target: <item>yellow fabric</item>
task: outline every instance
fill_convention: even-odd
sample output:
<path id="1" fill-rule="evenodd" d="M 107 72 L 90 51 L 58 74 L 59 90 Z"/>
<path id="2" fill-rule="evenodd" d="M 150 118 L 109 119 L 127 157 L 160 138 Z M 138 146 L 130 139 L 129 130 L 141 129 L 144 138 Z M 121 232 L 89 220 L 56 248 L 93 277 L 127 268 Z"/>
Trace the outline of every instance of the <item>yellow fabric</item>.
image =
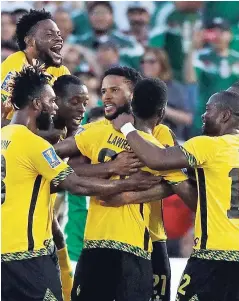
<path id="1" fill-rule="evenodd" d="M 64 301 L 70 301 L 71 299 L 71 292 L 73 285 L 73 272 L 71 266 L 70 259 L 68 254 L 67 247 L 62 248 L 64 249 L 57 250 L 57 254 L 59 261 L 60 270 L 61 274 L 61 279 L 62 285 L 63 297 Z"/>
<path id="2" fill-rule="evenodd" d="M 239 250 L 239 198 L 238 194 L 239 188 L 239 135 L 225 135 L 220 137 L 210 137 L 204 136 L 192 138 L 183 145 L 184 152 L 187 152 L 189 162 L 194 162 L 196 172 L 199 191 L 200 191 L 196 215 L 195 230 L 195 249 L 233 250 Z M 234 212 L 235 216 L 234 219 L 230 214 Z M 234 202 L 234 210 L 230 210 L 233 204 Z"/>
<path id="3" fill-rule="evenodd" d="M 56 154 L 52 145 L 45 140 L 33 133 L 22 125 L 9 125 L 1 129 L 1 133 L 2 189 L 5 184 L 6 193 L 2 195 L 2 253 L 24 252 L 28 250 L 30 241 L 31 234 L 34 244 L 33 249 L 38 250 L 44 247 L 44 241 L 52 236 L 52 204 L 50 200 L 50 182 L 58 178 L 59 174 L 69 168 Z M 43 175 L 40 180 L 38 175 Z M 39 187 L 36 186 L 38 180 L 39 182 Z"/>
<path id="4" fill-rule="evenodd" d="M 143 205 L 143 213 L 140 205 L 136 204 L 129 205 L 117 208 L 103 207 L 99 203 L 95 198 L 91 198 L 86 225 L 85 234 L 85 240 L 110 240 L 119 242 L 143 249 L 145 244 L 144 237 L 145 229 L 149 230 L 149 221 L 151 209 L 151 204 L 149 203 Z M 91 159 L 92 164 L 102 163 L 110 160 L 115 155 L 125 150 L 129 150 L 130 148 L 124 136 L 113 128 L 111 124 L 99 123 L 95 126 L 91 126 L 86 129 L 82 127 L 79 134 L 75 135 L 75 139 L 77 146 L 82 154 Z M 170 171 L 162 173 L 151 170 L 146 167 L 142 169 L 156 175 L 162 175 L 167 181 L 180 182 L 186 179 L 186 176 L 180 171 Z M 163 145 L 158 142 L 152 135 L 143 132 L 139 132 L 144 138 L 157 145 L 163 148 Z M 147 251 L 152 252 L 152 245 L 150 240 Z"/>
<path id="5" fill-rule="evenodd" d="M 165 240 L 167 239 L 167 237 L 164 226 L 163 219 L 163 204 L 162 200 L 157 201 L 159 202 L 152 202 L 151 205 L 150 221 L 149 226 L 150 234 L 152 241 Z M 174 135 L 170 129 L 165 125 L 161 124 L 160 124 L 154 128 L 153 135 L 164 147 L 173 146 L 177 143 L 176 142 Z M 84 129 L 88 129 L 92 127 L 103 125 L 110 125 L 111 123 L 107 119 L 103 119 L 92 123 L 87 124 L 82 127 Z"/>
<path id="6" fill-rule="evenodd" d="M 8 83 L 11 78 L 14 74 L 14 72 L 18 72 L 22 70 L 23 66 L 24 65 L 28 63 L 26 57 L 25 53 L 23 51 L 19 51 L 11 55 L 5 60 L 2 62 L 1 67 L 1 94 L 9 96 L 9 90 Z M 56 79 L 60 76 L 68 74 L 70 74 L 69 70 L 64 66 L 59 66 L 61 67 L 50 67 L 46 69 L 46 72 L 53 76 L 53 78 L 51 82 L 52 85 Z M 7 119 L 11 120 L 14 112 L 13 110 L 8 114 Z"/>

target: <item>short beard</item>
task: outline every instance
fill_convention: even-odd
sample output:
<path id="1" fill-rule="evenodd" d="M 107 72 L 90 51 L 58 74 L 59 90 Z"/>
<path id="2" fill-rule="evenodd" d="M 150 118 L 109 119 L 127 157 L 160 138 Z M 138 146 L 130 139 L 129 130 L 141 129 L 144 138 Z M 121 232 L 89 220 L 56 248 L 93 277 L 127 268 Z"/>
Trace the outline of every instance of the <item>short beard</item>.
<path id="1" fill-rule="evenodd" d="M 110 121 L 118 117 L 120 114 L 125 113 L 129 114 L 132 113 L 131 107 L 130 103 L 128 103 L 122 106 L 117 108 L 117 111 L 113 114 L 109 116 L 108 117 L 105 113 L 105 118 Z"/>
<path id="2" fill-rule="evenodd" d="M 40 130 L 44 130 L 46 131 L 50 129 L 50 127 L 53 123 L 53 121 L 50 115 L 47 111 L 42 111 L 38 117 L 37 116 L 36 122 L 37 128 Z"/>

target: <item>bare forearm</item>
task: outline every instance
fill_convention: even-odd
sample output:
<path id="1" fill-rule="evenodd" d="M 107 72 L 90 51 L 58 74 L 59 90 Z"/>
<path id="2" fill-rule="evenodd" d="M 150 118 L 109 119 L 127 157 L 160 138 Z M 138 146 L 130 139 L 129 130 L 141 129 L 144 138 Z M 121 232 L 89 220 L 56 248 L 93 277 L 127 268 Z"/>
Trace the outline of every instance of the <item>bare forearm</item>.
<path id="1" fill-rule="evenodd" d="M 128 204 L 133 204 L 144 203 L 161 200 L 162 199 L 171 195 L 174 194 L 170 185 L 165 182 L 157 185 L 145 191 L 139 192 L 127 192 L 123 193 L 123 197 Z"/>
<path id="2" fill-rule="evenodd" d="M 187 168 L 189 165 L 187 161 L 186 157 L 180 149 L 179 147 L 171 147 L 163 149 L 147 141 L 140 136 L 137 131 L 133 131 L 126 136 L 130 146 L 136 155 L 144 164 L 152 169 L 157 170 L 171 170 L 176 169 Z"/>
<path id="3" fill-rule="evenodd" d="M 172 188 L 174 192 L 175 193 L 182 199 L 186 206 L 190 208 L 193 212 L 196 212 L 197 206 L 197 197 L 198 199 L 197 187 L 194 185 L 188 180 L 183 182 L 182 182 L 177 185 L 173 185 Z"/>
<path id="4" fill-rule="evenodd" d="M 124 191 L 127 191 L 132 190 L 132 187 L 127 180 L 108 180 L 90 177 L 77 177 L 76 174 L 71 174 L 58 186 L 60 186 L 66 190 L 67 190 L 73 194 L 78 195 L 90 195 L 88 196 L 104 195 L 102 196 L 120 193 Z"/>
<path id="5" fill-rule="evenodd" d="M 194 51 L 192 50 L 191 49 L 187 56 L 185 60 L 184 67 L 184 76 L 186 83 L 195 83 L 197 82 L 196 73 L 193 64 L 193 55 Z"/>
<path id="6" fill-rule="evenodd" d="M 77 163 L 78 160 L 73 158 L 69 160 L 68 163 L 74 170 L 77 175 L 80 176 L 92 177 L 105 178 L 105 179 L 110 178 L 113 174 L 113 167 L 112 162 L 108 162 L 100 164 Z"/>

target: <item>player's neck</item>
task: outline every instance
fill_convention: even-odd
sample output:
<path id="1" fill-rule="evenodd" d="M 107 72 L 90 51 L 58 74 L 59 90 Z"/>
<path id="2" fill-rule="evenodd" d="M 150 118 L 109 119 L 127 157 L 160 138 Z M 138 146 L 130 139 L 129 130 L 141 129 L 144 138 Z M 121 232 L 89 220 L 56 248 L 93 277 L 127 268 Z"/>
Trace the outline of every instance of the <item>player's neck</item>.
<path id="1" fill-rule="evenodd" d="M 34 64 L 33 63 L 33 60 L 36 59 L 41 63 L 39 64 L 44 64 L 44 63 L 36 54 L 31 51 L 27 49 L 25 50 L 24 51 L 25 55 L 27 60 L 30 65 Z"/>
<path id="2" fill-rule="evenodd" d="M 152 134 L 153 129 L 155 125 L 153 121 L 151 120 L 143 120 L 137 117 L 135 119 L 135 125 L 136 129 L 137 129 L 144 132 L 151 134 Z"/>
<path id="3" fill-rule="evenodd" d="M 10 124 L 17 124 L 25 126 L 31 131 L 34 133 L 37 133 L 37 130 L 36 121 L 32 119 L 27 111 L 23 110 L 18 110 L 20 111 L 15 111 L 15 112 L 12 119 Z"/>

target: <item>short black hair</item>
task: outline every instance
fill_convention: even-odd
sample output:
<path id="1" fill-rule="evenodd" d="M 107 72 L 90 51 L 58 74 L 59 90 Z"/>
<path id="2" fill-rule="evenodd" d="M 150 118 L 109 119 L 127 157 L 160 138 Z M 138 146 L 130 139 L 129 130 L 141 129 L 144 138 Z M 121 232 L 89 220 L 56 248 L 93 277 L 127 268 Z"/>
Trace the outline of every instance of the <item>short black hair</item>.
<path id="1" fill-rule="evenodd" d="M 103 78 L 104 78 L 109 75 L 113 75 L 125 77 L 128 81 L 130 81 L 133 87 L 134 88 L 137 83 L 143 79 L 142 75 L 138 71 L 133 68 L 128 67 L 124 66 L 125 67 L 120 66 L 116 66 L 111 68 L 106 71 L 105 72 Z"/>
<path id="2" fill-rule="evenodd" d="M 45 69 L 44 64 L 40 66 L 39 63 L 32 65 L 25 65 L 21 71 L 16 73 L 9 82 L 9 86 L 11 90 L 10 100 L 15 109 L 18 110 L 23 109 L 31 102 L 36 98 L 40 97 L 42 90 L 44 86 L 49 84 L 52 78 L 49 74 L 45 73 Z"/>
<path id="3" fill-rule="evenodd" d="M 112 14 L 113 14 L 113 10 L 112 6 L 109 1 L 91 1 L 93 2 L 89 2 L 88 7 L 88 12 L 91 13 L 93 9 L 97 6 L 102 5 L 108 8 L 111 13 Z"/>
<path id="4" fill-rule="evenodd" d="M 68 87 L 70 85 L 74 85 L 81 86 L 85 84 L 76 76 L 72 75 L 63 75 L 59 77 L 58 77 L 56 81 L 55 81 L 53 85 L 53 89 L 57 97 L 58 96 L 63 98 L 66 96 L 67 92 L 66 87 Z"/>
<path id="5" fill-rule="evenodd" d="M 89 110 L 87 118 L 87 123 L 89 123 L 92 118 L 97 118 L 104 117 L 104 107 L 100 106 L 98 107 L 93 107 L 93 108 Z"/>
<path id="6" fill-rule="evenodd" d="M 159 115 L 163 113 L 163 109 L 164 109 L 167 103 L 167 87 L 165 83 L 161 80 L 157 78 L 146 78 L 137 83 L 134 90 L 132 104 L 131 102 L 133 112 L 135 116 L 145 120 L 154 116 L 157 114 Z"/>
<path id="7" fill-rule="evenodd" d="M 216 96 L 215 103 L 220 109 L 225 110 L 229 109 L 232 113 L 235 116 L 239 117 L 239 98 L 237 93 L 229 91 L 221 91 L 214 96 Z"/>
<path id="8" fill-rule="evenodd" d="M 26 48 L 26 44 L 24 40 L 25 38 L 31 31 L 39 21 L 50 19 L 52 20 L 52 18 L 51 14 L 43 9 L 41 10 L 30 10 L 30 12 L 23 15 L 19 20 L 16 27 L 16 36 L 18 45 L 20 50 L 25 50 Z"/>

